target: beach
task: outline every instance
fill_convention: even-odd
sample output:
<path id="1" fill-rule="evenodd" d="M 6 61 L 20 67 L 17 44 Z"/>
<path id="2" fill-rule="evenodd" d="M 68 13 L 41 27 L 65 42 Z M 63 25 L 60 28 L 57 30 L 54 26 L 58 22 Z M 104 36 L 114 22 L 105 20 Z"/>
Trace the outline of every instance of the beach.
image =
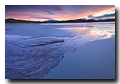
<path id="1" fill-rule="evenodd" d="M 40 79 L 115 79 L 115 38 L 113 37 L 108 39 L 95 41 L 87 43 L 82 46 L 78 48 L 77 49 L 74 53 L 68 53 L 64 54 L 64 59 L 60 62 L 58 66 L 51 70 L 51 72 L 49 74 L 42 78 Z"/>
<path id="2" fill-rule="evenodd" d="M 90 23 L 56 23 L 34 24 L 6 24 L 5 27 L 5 78 L 8 79 L 115 79 L 115 22 L 92 22 Z"/>

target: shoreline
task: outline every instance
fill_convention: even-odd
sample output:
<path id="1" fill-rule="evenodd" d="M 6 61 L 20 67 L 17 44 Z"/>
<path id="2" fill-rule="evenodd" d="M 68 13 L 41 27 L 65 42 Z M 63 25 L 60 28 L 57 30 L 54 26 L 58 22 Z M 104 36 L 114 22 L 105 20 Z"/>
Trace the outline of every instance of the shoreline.
<path id="1" fill-rule="evenodd" d="M 6 50 L 5 48 L 6 58 L 6 66 L 5 64 L 6 70 L 6 78 L 13 79 L 17 78 L 28 79 L 32 78 L 34 79 L 43 77 L 43 79 L 45 79 L 43 76 L 47 77 L 46 79 L 75 79 L 82 79 L 87 78 L 85 79 L 98 78 L 104 78 L 103 76 L 99 75 L 100 74 L 103 73 L 108 75 L 107 71 L 106 73 L 105 71 L 109 69 L 111 70 L 112 74 L 110 73 L 112 75 L 114 74 L 114 69 L 113 71 L 114 63 L 112 59 L 112 65 L 111 68 L 109 65 L 103 66 L 105 67 L 109 66 L 108 69 L 101 70 L 101 66 L 107 64 L 105 63 L 109 61 L 106 59 L 109 59 L 108 55 L 113 55 L 113 56 L 109 58 L 113 58 L 114 56 L 113 53 L 115 52 L 114 45 L 114 40 L 113 39 L 108 41 L 108 39 L 102 42 L 100 40 L 104 39 L 114 37 L 115 33 L 115 30 L 114 23 L 97 23 L 90 24 L 87 23 L 83 24 L 64 24 L 60 25 L 58 24 L 56 25 L 52 24 L 44 25 L 34 24 L 36 25 L 30 24 L 23 25 L 19 24 L 12 24 L 6 25 L 5 29 L 10 29 L 5 32 L 6 36 L 5 37 L 6 46 L 5 44 Z M 66 39 L 63 43 L 51 44 L 52 43 L 60 41 L 63 41 L 63 39 Z M 92 76 L 91 75 L 92 71 L 97 72 Z M 98 40 L 100 41 L 95 42 L 92 40 Z M 104 60 L 99 61 L 98 57 L 99 58 Z M 98 63 L 97 67 L 96 67 L 95 63 Z M 17 72 L 13 73 L 11 73 L 15 70 Z M 17 77 L 15 73 L 19 73 Z M 47 43 L 48 44 L 49 42 L 49 45 L 43 45 Z M 105 59 L 104 58 L 104 56 L 108 56 Z M 111 49 L 110 46 L 114 46 Z M 92 66 L 94 68 L 92 68 L 88 66 Z M 100 73 L 99 70 L 103 71 Z M 57 76 L 54 78 L 55 74 Z M 99 62 L 103 61 L 103 63 Z M 114 76 L 110 77 L 114 78 Z M 84 45 L 82 44 L 87 43 Z M 88 46 L 85 45 L 88 44 Z M 97 76 L 95 74 L 98 74 Z M 110 53 L 107 52 L 109 51 Z M 88 74 L 89 76 L 86 75 Z M 109 77 L 104 77 L 107 78 Z"/>
<path id="2" fill-rule="evenodd" d="M 64 56 L 63 60 L 54 68 L 45 76 L 40 79 L 115 79 L 115 38 L 113 38 L 115 37 L 111 38 L 100 40 L 89 42 L 78 48 L 77 49 L 74 53 L 65 53 Z"/>
<path id="3" fill-rule="evenodd" d="M 59 23 L 63 24 L 64 23 L 95 23 L 93 22 L 43 22 L 39 23 L 4 23 L 7 24 L 42 24 L 53 23 L 57 23 L 55 24 Z M 116 22 L 114 21 L 105 21 L 106 22 Z M 101 22 L 99 23 L 105 22 L 103 21 L 99 21 Z"/>

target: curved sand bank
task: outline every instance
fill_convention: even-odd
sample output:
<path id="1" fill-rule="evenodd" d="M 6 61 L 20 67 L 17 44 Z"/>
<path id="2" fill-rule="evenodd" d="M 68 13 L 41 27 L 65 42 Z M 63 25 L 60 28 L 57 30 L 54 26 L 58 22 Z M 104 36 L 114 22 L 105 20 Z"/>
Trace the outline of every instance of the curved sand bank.
<path id="1" fill-rule="evenodd" d="M 40 79 L 115 79 L 115 38 L 113 38 L 115 37 L 103 40 L 99 40 L 91 42 L 89 42 L 82 46 L 78 48 L 77 49 L 74 53 L 65 53 L 64 56 L 63 60 L 58 64 L 58 66 L 51 70 L 51 71 L 44 77 Z"/>

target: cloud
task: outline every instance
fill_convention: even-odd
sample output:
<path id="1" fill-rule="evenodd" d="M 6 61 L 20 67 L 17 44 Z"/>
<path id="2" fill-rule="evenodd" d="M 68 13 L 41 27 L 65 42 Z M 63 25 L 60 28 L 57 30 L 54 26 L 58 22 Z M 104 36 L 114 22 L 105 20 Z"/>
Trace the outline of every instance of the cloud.
<path id="1" fill-rule="evenodd" d="M 40 17 L 31 17 L 33 18 L 44 19 L 50 19 L 52 18 Z"/>
<path id="2" fill-rule="evenodd" d="M 58 5 L 60 6 L 54 6 L 57 11 L 63 11 L 65 9 L 62 9 L 62 6 Z"/>
<path id="3" fill-rule="evenodd" d="M 101 19 L 106 18 L 107 19 L 108 18 L 115 17 L 115 13 L 111 14 L 106 14 L 102 16 L 98 16 L 96 17 L 92 15 L 89 15 L 88 18 L 95 19 Z"/>
<path id="4" fill-rule="evenodd" d="M 115 17 L 115 13 L 113 14 L 106 14 L 102 16 L 98 16 L 97 18 L 104 18 L 111 17 Z"/>
<path id="5" fill-rule="evenodd" d="M 88 18 L 94 18 L 94 16 L 93 15 L 89 15 Z"/>
<path id="6" fill-rule="evenodd" d="M 47 10 L 47 12 L 51 15 L 56 15 L 50 11 Z"/>
<path id="7" fill-rule="evenodd" d="M 102 11 L 106 11 L 106 10 L 115 8 L 115 6 L 113 5 L 6 5 L 5 8 L 5 15 L 6 13 L 5 17 L 13 16 L 13 18 L 19 17 L 20 18 L 24 18 L 29 17 L 27 18 L 31 18 L 35 17 L 34 18 L 39 20 L 40 19 L 51 19 L 64 20 L 73 19 L 77 19 L 88 16 L 89 15 L 91 15 L 91 16 L 88 17 L 94 18 L 93 17 L 92 15 L 97 13 L 101 12 Z M 99 18 L 101 18 L 100 16 Z"/>

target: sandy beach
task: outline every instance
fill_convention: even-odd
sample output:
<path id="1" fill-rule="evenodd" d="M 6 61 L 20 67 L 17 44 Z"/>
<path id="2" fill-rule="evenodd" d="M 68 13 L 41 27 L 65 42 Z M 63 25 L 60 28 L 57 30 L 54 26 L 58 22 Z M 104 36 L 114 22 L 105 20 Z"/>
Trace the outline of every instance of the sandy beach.
<path id="1" fill-rule="evenodd" d="M 8 79 L 115 79 L 115 22 L 93 22 L 91 23 L 60 23 L 54 24 L 56 23 L 42 24 L 6 24 L 5 27 L 5 78 Z"/>
<path id="2" fill-rule="evenodd" d="M 42 78 L 40 79 L 115 79 L 115 38 L 113 38 L 115 37 L 103 40 L 99 40 L 91 42 L 89 42 L 78 48 L 77 49 L 74 53 L 68 53 L 64 54 L 64 58 L 63 59 L 58 65 L 58 66 L 51 70 L 51 72 L 49 74 Z"/>

